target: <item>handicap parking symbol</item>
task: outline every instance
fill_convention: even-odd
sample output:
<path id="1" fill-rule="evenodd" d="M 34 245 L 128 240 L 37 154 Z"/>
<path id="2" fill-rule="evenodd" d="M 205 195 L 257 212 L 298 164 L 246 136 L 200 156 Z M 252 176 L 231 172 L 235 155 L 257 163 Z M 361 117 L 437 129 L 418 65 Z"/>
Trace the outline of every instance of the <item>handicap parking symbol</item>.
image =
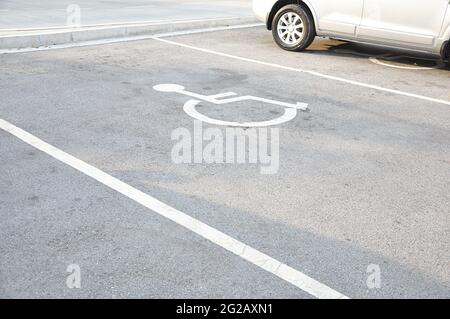
<path id="1" fill-rule="evenodd" d="M 272 126 L 282 124 L 292 120 L 297 116 L 298 111 L 308 111 L 308 104 L 299 102 L 294 104 L 253 96 L 250 95 L 240 96 L 233 92 L 229 92 L 213 95 L 204 95 L 195 93 L 185 90 L 185 87 L 175 84 L 160 84 L 153 87 L 156 91 L 170 93 L 175 93 L 185 95 L 191 98 L 184 104 L 183 109 L 187 114 L 195 119 L 211 124 L 217 125 L 237 127 L 261 127 Z M 202 101 L 211 103 L 215 105 L 223 105 L 245 101 L 255 101 L 279 106 L 284 108 L 284 113 L 280 116 L 271 120 L 251 122 L 243 122 L 225 121 L 209 117 L 199 112 L 196 108 Z"/>

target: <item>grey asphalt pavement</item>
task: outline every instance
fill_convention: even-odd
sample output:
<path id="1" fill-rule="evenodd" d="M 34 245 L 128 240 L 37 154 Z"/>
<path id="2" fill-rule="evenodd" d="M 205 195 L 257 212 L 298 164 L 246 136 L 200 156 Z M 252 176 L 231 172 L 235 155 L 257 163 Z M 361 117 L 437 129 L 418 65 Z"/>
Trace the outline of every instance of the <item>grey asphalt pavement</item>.
<path id="1" fill-rule="evenodd" d="M 224 56 L 154 40 L 139 41 L 45 51 L 0 55 L 0 117 L 53 145 L 211 226 L 277 259 L 351 298 L 449 298 L 450 196 L 450 105 L 374 89 L 279 67 L 299 68 L 449 102 L 450 70 L 425 56 L 403 57 L 404 53 L 379 51 L 369 47 L 320 38 L 305 54 L 281 51 L 263 27 L 173 36 L 166 40 L 230 55 Z M 309 294 L 153 212 L 0 130 L 0 253 L 0 297 L 142 297 L 311 298 Z M 153 85 L 175 82 L 190 91 L 209 95 L 230 92 L 288 102 L 306 102 L 311 110 L 280 126 L 280 166 L 277 175 L 262 175 L 255 164 L 176 164 L 171 160 L 172 132 L 180 126 L 192 130 L 194 120 L 183 111 L 186 96 L 154 91 Z M 229 107 L 202 104 L 198 109 L 208 116 L 225 120 L 260 120 L 280 115 L 280 107 L 263 105 L 253 101 Z M 68 264 L 81 265 L 82 289 L 67 289 L 66 283 Z M 366 283 L 368 265 L 379 265 L 381 272 L 381 288 L 369 289 Z M 375 64 L 368 59 L 376 55 L 389 66 Z M 241 57 L 272 64 L 261 64 L 232 57 Z"/>

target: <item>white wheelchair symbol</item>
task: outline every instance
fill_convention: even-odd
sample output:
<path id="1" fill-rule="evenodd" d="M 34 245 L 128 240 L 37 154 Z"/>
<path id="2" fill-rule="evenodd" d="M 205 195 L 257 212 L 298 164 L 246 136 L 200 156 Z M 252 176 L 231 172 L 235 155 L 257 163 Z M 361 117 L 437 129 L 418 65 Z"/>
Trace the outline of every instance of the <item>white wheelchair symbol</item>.
<path id="1" fill-rule="evenodd" d="M 294 104 L 277 101 L 248 95 L 244 96 L 236 96 L 237 94 L 233 92 L 230 92 L 207 96 L 187 91 L 186 91 L 184 87 L 176 84 L 160 84 L 152 87 L 157 91 L 170 93 L 169 92 L 181 94 L 188 96 L 192 98 L 185 103 L 183 108 L 186 113 L 193 118 L 210 124 L 226 126 L 243 127 L 261 127 L 278 125 L 288 122 L 296 117 L 298 110 L 305 111 L 308 109 L 308 104 L 304 103 L 298 103 Z M 244 101 L 250 101 L 248 100 L 266 103 L 279 106 L 284 107 L 284 112 L 280 117 L 270 120 L 255 122 L 241 122 L 225 121 L 211 118 L 197 111 L 196 106 L 203 101 L 218 105 Z M 229 98 L 234 95 L 236 97 Z"/>

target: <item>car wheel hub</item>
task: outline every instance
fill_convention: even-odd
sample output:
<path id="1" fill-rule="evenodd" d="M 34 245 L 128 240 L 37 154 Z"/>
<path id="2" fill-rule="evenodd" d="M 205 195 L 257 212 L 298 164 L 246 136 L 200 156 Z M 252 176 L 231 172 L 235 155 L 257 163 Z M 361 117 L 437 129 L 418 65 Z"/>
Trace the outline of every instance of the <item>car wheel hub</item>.
<path id="1" fill-rule="evenodd" d="M 297 13 L 293 12 L 288 12 L 283 14 L 279 20 L 277 26 L 277 30 L 279 37 L 283 43 L 291 46 L 299 44 L 302 40 L 304 35 L 304 27 L 303 22 L 301 18 Z"/>

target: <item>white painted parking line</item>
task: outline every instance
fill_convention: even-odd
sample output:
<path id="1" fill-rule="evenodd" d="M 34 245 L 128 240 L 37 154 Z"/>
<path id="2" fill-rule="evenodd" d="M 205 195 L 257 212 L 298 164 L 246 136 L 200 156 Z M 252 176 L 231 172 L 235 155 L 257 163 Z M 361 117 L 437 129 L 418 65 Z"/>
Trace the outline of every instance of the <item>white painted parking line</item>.
<path id="1" fill-rule="evenodd" d="M 443 100 L 416 94 L 388 88 L 353 80 L 346 79 L 344 78 L 326 74 L 310 70 L 291 67 L 269 62 L 262 61 L 221 52 L 185 44 L 178 42 L 165 39 L 154 35 L 152 38 L 157 41 L 172 45 L 186 48 L 206 53 L 242 61 L 266 66 L 290 71 L 307 74 L 336 81 L 361 87 L 369 88 L 375 90 L 405 96 L 430 102 L 448 105 L 450 106 L 450 101 Z M 171 35 L 169 34 L 165 34 L 165 38 Z"/>
<path id="2" fill-rule="evenodd" d="M 204 238 L 229 251 L 266 271 L 296 286 L 309 294 L 318 298 L 333 299 L 349 299 L 346 296 L 318 281 L 295 269 L 237 240 L 214 228 L 184 213 L 129 185 L 89 164 L 47 143 L 31 134 L 0 118 L 0 128 L 28 144 L 86 175 L 129 198 L 149 209 Z"/>

